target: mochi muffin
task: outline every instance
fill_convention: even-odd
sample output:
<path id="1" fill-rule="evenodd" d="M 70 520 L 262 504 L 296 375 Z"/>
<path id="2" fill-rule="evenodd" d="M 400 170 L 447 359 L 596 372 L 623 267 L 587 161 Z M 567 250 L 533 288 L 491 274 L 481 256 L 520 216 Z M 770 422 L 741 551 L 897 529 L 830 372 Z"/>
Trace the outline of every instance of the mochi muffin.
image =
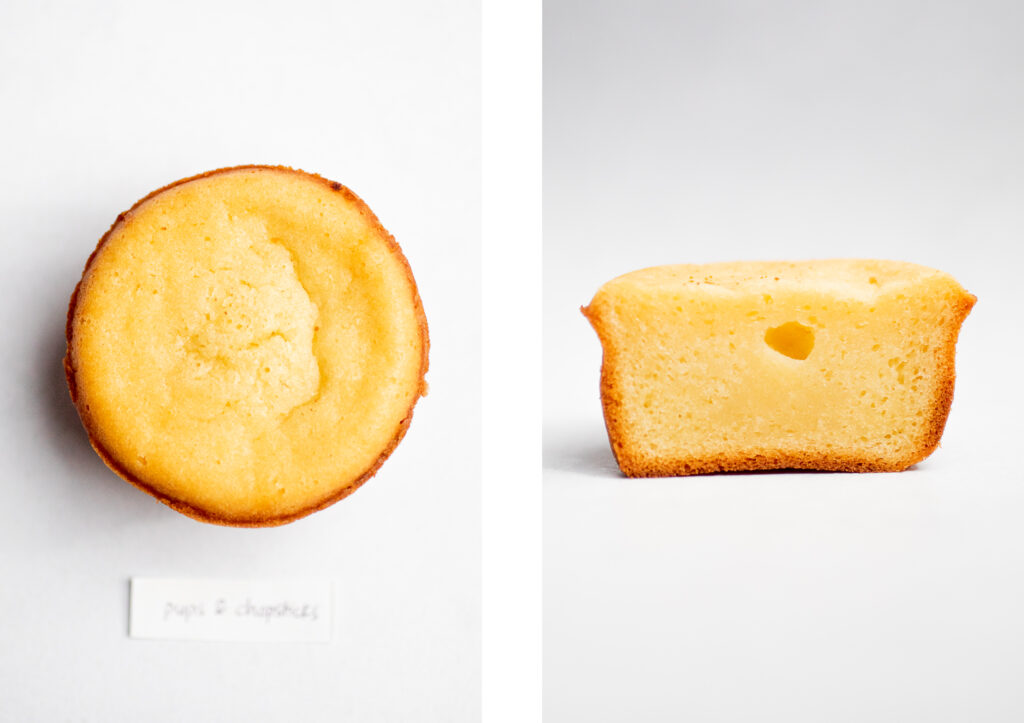
<path id="1" fill-rule="evenodd" d="M 290 522 L 342 499 L 373 475 L 406 433 L 415 403 L 426 390 L 428 331 L 416 284 L 399 246 L 361 199 L 339 183 L 285 167 L 245 166 L 218 170 L 176 182 L 145 197 L 117 219 L 92 253 L 69 305 L 65 367 L 72 398 L 95 450 L 116 474 L 183 514 L 206 522 L 239 526 L 269 526 Z"/>
<path id="2" fill-rule="evenodd" d="M 716 472 L 789 468 L 844 471 L 900 471 L 924 459 L 938 446 L 953 398 L 955 346 L 961 325 L 977 299 L 946 273 L 910 263 L 872 260 L 822 260 L 798 262 L 744 262 L 654 267 L 627 274 L 604 284 L 583 312 L 596 330 L 603 348 L 601 399 L 611 445 L 622 472 L 629 476 L 668 476 Z"/>

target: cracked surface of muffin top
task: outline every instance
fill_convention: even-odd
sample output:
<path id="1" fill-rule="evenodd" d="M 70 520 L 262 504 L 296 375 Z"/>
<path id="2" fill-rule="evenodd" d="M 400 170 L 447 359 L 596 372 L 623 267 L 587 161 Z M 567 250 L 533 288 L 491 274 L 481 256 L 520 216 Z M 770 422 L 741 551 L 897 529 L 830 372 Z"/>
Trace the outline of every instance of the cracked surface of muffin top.
<path id="1" fill-rule="evenodd" d="M 186 179 L 148 196 L 118 219 L 90 259 L 69 311 L 67 371 L 73 397 L 95 448 L 116 472 L 178 510 L 207 521 L 243 525 L 279 524 L 336 501 L 371 475 L 404 434 L 415 401 L 423 394 L 428 345 L 425 319 L 413 277 L 401 250 L 362 201 L 342 185 L 305 173 L 277 167 L 238 167 Z"/>

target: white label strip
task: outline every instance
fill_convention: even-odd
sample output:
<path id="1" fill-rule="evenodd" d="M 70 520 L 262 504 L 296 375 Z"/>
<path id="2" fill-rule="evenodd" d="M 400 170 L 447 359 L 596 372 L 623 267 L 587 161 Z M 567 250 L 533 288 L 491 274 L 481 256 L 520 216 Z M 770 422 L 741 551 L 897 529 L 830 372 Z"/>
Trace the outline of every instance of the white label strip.
<path id="1" fill-rule="evenodd" d="M 261 642 L 329 642 L 332 634 L 333 603 L 331 582 L 324 580 L 227 580 L 133 577 L 131 581 L 129 634 L 132 638 L 174 640 Z"/>

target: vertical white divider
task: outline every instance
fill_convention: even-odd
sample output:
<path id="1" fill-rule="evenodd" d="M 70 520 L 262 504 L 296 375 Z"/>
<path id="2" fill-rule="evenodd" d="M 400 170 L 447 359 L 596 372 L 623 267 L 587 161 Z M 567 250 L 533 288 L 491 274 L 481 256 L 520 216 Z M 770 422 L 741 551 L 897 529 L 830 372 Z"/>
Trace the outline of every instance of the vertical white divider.
<path id="1" fill-rule="evenodd" d="M 542 5 L 540 0 L 482 0 L 483 270 L 483 430 L 482 531 L 483 551 L 483 720 L 487 723 L 530 723 L 541 719 L 541 173 Z"/>

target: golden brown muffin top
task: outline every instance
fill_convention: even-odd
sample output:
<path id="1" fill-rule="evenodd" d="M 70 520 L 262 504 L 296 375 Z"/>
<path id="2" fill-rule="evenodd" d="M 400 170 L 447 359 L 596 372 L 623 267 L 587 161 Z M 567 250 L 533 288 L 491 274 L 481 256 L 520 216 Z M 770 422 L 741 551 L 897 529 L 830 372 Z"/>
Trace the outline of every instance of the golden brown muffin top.
<path id="1" fill-rule="evenodd" d="M 284 168 L 242 167 L 191 178 L 151 195 L 119 218 L 90 260 L 75 298 L 69 323 L 69 375 L 77 405 L 97 449 L 120 474 L 187 513 L 207 520 L 235 524 L 269 524 L 293 519 L 336 500 L 374 471 L 400 438 L 423 387 L 427 341 L 421 304 L 407 264 L 396 244 L 365 205 L 347 189 L 314 176 Z"/>

